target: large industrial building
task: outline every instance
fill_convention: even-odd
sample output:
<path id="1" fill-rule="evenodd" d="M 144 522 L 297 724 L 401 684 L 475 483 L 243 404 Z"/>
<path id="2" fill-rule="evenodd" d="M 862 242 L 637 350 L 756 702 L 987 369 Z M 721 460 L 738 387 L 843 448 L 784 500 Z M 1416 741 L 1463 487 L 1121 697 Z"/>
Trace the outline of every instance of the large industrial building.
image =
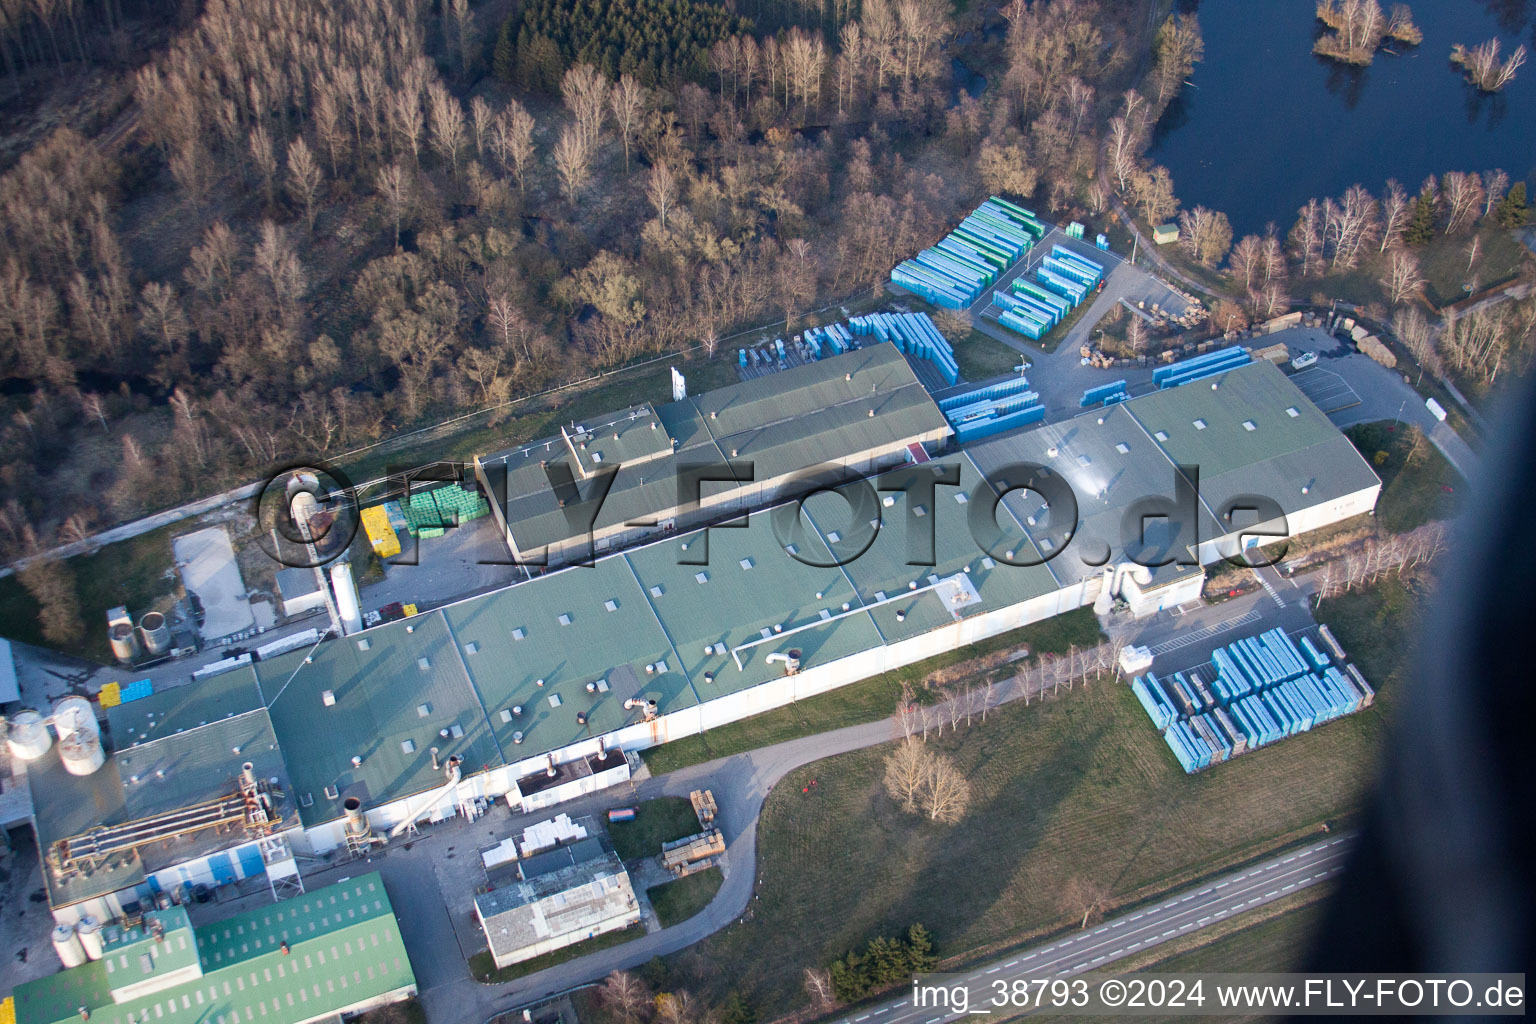
<path id="1" fill-rule="evenodd" d="M 1139 616 L 1197 598 L 1208 562 L 1244 547 L 1252 523 L 1222 520 L 1222 506 L 1235 495 L 1266 495 L 1282 509 L 1294 534 L 1371 511 L 1381 484 L 1350 442 L 1270 363 L 1257 364 L 921 462 L 911 472 L 950 475 L 959 485 L 841 496 L 832 492 L 750 515 L 744 527 L 684 531 L 503 589 L 268 659 L 110 711 L 117 751 L 87 772 L 33 730 L 26 751 L 50 903 L 60 921 L 120 916 L 123 904 L 181 884 L 214 884 L 284 864 L 277 840 L 301 855 L 365 848 L 426 821 L 478 813 L 497 798 L 528 808 L 553 802 L 552 784 L 575 793 L 626 774 L 624 753 L 674 740 L 1090 604 L 1122 600 Z M 1173 496 L 1179 465 L 1200 467 L 1198 503 L 1139 529 L 1172 560 L 1156 569 L 1126 568 L 1125 522 L 1144 495 Z M 1063 504 L 1022 488 L 1032 481 L 1071 484 L 1079 508 L 1074 535 Z M 972 516 L 997 505 L 993 524 L 973 535 Z M 911 564 L 932 530 L 932 564 Z M 884 366 L 883 344 L 854 354 Z M 693 408 L 708 411 L 721 403 L 704 395 Z M 114 842 L 92 846 L 104 825 Z M 1007 493 L 999 505 L 986 477 Z"/>
<path id="2" fill-rule="evenodd" d="M 476 459 L 475 470 L 515 560 L 525 564 L 557 566 L 628 546 L 650 536 L 682 530 L 770 503 L 802 471 L 831 466 L 865 475 L 907 461 L 909 447 L 940 445 L 953 431 L 903 357 L 892 344 L 880 344 L 660 406 L 648 404 L 562 427 L 560 435 Z M 687 497 L 680 488 L 691 468 L 728 462 L 752 464 L 751 476 L 734 482 L 711 479 Z M 596 478 L 617 467 L 595 516 L 583 504 L 602 492 Z"/>
<path id="3" fill-rule="evenodd" d="M 183 906 L 149 910 L 113 924 L 87 923 L 77 931 L 61 924 L 53 938 L 66 970 L 16 987 L 14 995 L 16 1024 L 147 1024 L 242 1024 L 259 1020 L 275 1024 L 302 1024 L 354 1014 L 414 995 L 417 983 L 381 876 L 372 872 L 284 902 L 277 908 L 263 907 L 202 927 L 193 927 Z"/>

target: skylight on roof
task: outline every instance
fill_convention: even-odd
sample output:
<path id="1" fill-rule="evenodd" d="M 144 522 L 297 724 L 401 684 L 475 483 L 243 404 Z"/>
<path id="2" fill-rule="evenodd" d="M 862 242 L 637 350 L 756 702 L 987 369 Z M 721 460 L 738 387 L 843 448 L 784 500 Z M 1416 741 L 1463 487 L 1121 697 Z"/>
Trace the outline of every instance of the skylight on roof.
<path id="1" fill-rule="evenodd" d="M 661 597 L 664 591 L 660 585 L 653 585 L 650 589 L 650 593 L 652 597 L 657 598 Z"/>
<path id="2" fill-rule="evenodd" d="M 567 613 L 563 613 L 558 616 L 558 621 L 561 626 L 567 626 L 571 624 L 572 620 L 571 616 Z"/>
<path id="3" fill-rule="evenodd" d="M 753 559 L 749 557 L 745 557 L 740 560 L 740 567 L 744 570 L 749 570 L 753 568 L 754 564 Z"/>
<path id="4" fill-rule="evenodd" d="M 424 718 L 429 716 L 431 712 L 431 705 L 427 703 L 424 703 L 417 706 L 416 710 L 419 718 Z"/>
<path id="5" fill-rule="evenodd" d="M 837 531 L 829 531 L 827 535 L 828 541 L 835 544 L 841 540 L 841 534 Z"/>
<path id="6" fill-rule="evenodd" d="M 424 656 L 417 659 L 418 668 L 425 672 L 430 669 L 430 660 Z"/>
<path id="7" fill-rule="evenodd" d="M 1080 466 L 1086 467 L 1091 465 L 1092 460 L 1087 454 L 1081 454 L 1077 457 L 1077 461 Z"/>
<path id="8" fill-rule="evenodd" d="M 1251 432 L 1256 430 L 1256 423 L 1252 420 L 1246 420 L 1241 423 L 1244 429 Z"/>
<path id="9" fill-rule="evenodd" d="M 953 496 L 956 502 L 963 505 L 967 503 L 969 497 L 962 491 L 956 491 Z"/>
<path id="10" fill-rule="evenodd" d="M 1164 431 L 1160 430 L 1155 432 L 1154 436 L 1158 442 L 1166 442 L 1170 436 Z"/>
<path id="11" fill-rule="evenodd" d="M 1299 410 L 1295 407 L 1287 407 L 1286 412 L 1289 417 L 1296 418 L 1300 416 Z"/>
<path id="12" fill-rule="evenodd" d="M 616 600 L 610 599 L 605 601 L 605 609 L 610 612 L 616 611 L 618 607 Z"/>
<path id="13" fill-rule="evenodd" d="M 1117 452 L 1123 455 L 1129 453 L 1130 449 L 1128 445 L 1123 442 L 1119 442 L 1114 446 Z"/>
<path id="14" fill-rule="evenodd" d="M 1203 419 L 1195 419 L 1193 422 L 1193 426 L 1198 430 L 1202 430 L 1206 429 L 1207 425 L 1206 421 Z"/>
<path id="15" fill-rule="evenodd" d="M 709 577 L 706 571 L 701 571 L 695 574 L 695 579 L 697 583 L 702 584 L 708 582 Z"/>
<path id="16" fill-rule="evenodd" d="M 525 638 L 525 631 L 521 628 L 513 628 L 511 635 L 514 640 L 519 641 Z"/>

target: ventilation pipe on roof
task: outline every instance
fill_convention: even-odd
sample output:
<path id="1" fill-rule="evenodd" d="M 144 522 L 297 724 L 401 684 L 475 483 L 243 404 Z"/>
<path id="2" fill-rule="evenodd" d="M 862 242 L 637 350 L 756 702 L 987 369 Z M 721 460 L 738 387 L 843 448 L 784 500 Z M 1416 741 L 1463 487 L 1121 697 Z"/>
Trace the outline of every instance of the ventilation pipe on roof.
<path id="1" fill-rule="evenodd" d="M 547 761 L 546 776 L 550 778 L 556 777 L 557 773 L 555 758 L 553 753 L 547 754 Z"/>
<path id="2" fill-rule="evenodd" d="M 439 748 L 434 746 L 429 749 L 431 768 L 434 772 L 440 770 L 439 755 Z"/>
<path id="3" fill-rule="evenodd" d="M 768 655 L 765 661 L 770 664 L 781 661 L 784 665 L 785 675 L 790 676 L 797 674 L 800 669 L 802 653 L 800 649 L 791 649 L 786 653 L 776 652 Z"/>

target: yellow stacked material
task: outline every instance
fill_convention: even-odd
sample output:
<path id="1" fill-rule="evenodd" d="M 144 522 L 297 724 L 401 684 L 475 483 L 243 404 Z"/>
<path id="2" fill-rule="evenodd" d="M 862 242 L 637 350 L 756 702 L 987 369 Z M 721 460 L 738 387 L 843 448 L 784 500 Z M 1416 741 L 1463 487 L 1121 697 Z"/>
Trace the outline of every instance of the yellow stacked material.
<path id="1" fill-rule="evenodd" d="M 418 614 L 418 608 L 415 603 L 402 605 L 405 616 L 410 617 Z"/>
<path id="2" fill-rule="evenodd" d="M 102 708 L 108 708 L 117 706 L 121 704 L 121 690 L 119 682 L 114 681 L 103 685 L 99 694 L 99 703 Z M 5 1024 L 1 1020 L 0 1024 Z"/>
<path id="3" fill-rule="evenodd" d="M 388 558 L 399 554 L 401 550 L 400 542 L 383 506 L 379 505 L 362 509 L 360 515 L 361 521 L 375 554 L 382 558 Z"/>
<path id="4" fill-rule="evenodd" d="M 15 1024 L 16 1020 L 14 997 L 8 995 L 0 1004 L 0 1024 Z"/>

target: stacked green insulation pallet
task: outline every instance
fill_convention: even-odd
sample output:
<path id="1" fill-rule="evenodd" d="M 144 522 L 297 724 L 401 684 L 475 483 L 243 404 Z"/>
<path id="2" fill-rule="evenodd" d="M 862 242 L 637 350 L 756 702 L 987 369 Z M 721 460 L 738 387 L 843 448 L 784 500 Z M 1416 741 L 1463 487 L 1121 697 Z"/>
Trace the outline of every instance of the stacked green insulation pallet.
<path id="1" fill-rule="evenodd" d="M 398 506 L 404 520 L 405 528 L 411 536 L 421 539 L 442 537 L 448 524 L 462 525 L 488 514 L 489 508 L 485 498 L 476 488 L 467 488 L 461 485 L 448 485 L 432 489 L 417 491 L 406 500 L 401 501 Z"/>

